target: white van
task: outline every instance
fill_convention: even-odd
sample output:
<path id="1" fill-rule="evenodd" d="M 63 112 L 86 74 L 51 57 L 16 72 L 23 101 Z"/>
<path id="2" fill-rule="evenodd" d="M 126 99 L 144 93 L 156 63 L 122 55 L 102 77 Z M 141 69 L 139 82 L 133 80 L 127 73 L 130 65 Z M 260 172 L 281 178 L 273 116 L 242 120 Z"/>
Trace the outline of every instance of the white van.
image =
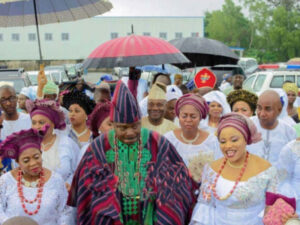
<path id="1" fill-rule="evenodd" d="M 258 95 L 259 95 L 264 91 L 268 89 L 280 89 L 285 81 L 290 81 L 297 84 L 298 88 L 300 87 L 300 71 L 282 70 L 269 70 L 267 71 L 263 71 L 257 72 L 247 77 L 248 78 L 244 81 L 243 86 L 247 89 L 252 90 Z"/>

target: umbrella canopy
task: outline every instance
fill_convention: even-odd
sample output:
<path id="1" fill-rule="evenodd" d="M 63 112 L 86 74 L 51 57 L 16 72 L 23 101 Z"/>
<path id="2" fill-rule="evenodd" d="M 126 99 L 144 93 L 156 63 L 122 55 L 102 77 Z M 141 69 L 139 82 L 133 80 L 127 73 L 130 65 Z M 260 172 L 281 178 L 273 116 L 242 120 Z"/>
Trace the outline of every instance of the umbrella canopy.
<path id="1" fill-rule="evenodd" d="M 137 69 L 139 69 L 145 72 L 155 72 L 169 74 L 178 73 L 182 71 L 178 68 L 170 64 L 165 64 L 163 65 L 145 65 L 141 67 L 137 67 Z"/>
<path id="2" fill-rule="evenodd" d="M 294 58 L 290 59 L 287 63 L 287 64 L 292 65 L 300 65 L 300 58 Z"/>
<path id="3" fill-rule="evenodd" d="M 156 38 L 148 36 L 130 35 L 131 36 L 122 37 L 111 40 L 102 44 L 95 49 L 88 57 L 83 63 L 85 68 L 102 68 L 125 67 L 131 67 L 147 65 L 156 65 L 168 63 L 188 63 L 189 61 L 179 50 L 169 43 L 161 39 Z"/>
<path id="4" fill-rule="evenodd" d="M 0 0 L 0 27 L 8 27 L 19 26 L 36 25 L 35 17 L 35 13 L 37 16 L 38 24 L 45 24 L 72 21 L 91 17 L 102 14 L 112 9 L 112 5 L 109 1 L 105 0 Z M 36 14 L 35 9 L 34 5 L 36 5 Z"/>
<path id="5" fill-rule="evenodd" d="M 175 39 L 170 41 L 170 43 L 180 50 L 192 63 L 176 65 L 181 68 L 187 68 L 197 66 L 212 66 L 220 64 L 236 64 L 239 58 L 230 48 L 221 42 L 212 39 L 195 37 L 187 37 L 189 38 Z"/>

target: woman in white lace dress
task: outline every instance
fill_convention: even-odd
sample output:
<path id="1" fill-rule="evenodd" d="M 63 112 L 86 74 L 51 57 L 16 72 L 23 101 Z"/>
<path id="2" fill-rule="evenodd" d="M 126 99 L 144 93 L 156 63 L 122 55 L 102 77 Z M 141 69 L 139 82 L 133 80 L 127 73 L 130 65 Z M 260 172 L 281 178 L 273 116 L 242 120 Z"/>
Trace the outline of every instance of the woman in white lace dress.
<path id="1" fill-rule="evenodd" d="M 230 113 L 221 118 L 217 133 L 221 149 L 224 157 L 205 166 L 203 173 L 201 189 L 196 206 L 195 206 L 191 220 L 190 225 L 263 225 L 262 217 L 259 216 L 263 211 L 265 207 L 265 193 L 268 191 L 275 192 L 277 183 L 277 173 L 275 168 L 270 163 L 259 157 L 251 154 L 246 150 L 247 144 L 255 143 L 260 140 L 260 134 L 258 133 L 254 124 L 244 116 L 234 113 Z"/>
<path id="2" fill-rule="evenodd" d="M 11 171 L 5 174 L 0 177 L 0 224 L 13 217 L 20 216 L 24 216 L 29 217 L 41 225 L 67 225 L 66 220 L 68 216 L 66 204 L 68 194 L 63 180 L 60 175 L 47 169 L 42 166 L 42 159 L 40 147 L 43 136 L 46 132 L 32 129 L 21 131 L 8 136 L 6 140 L 0 144 L 0 156 L 4 158 L 11 158 L 16 160 L 19 166 Z"/>
<path id="3" fill-rule="evenodd" d="M 186 94 L 179 98 L 176 103 L 175 109 L 177 117 L 179 118 L 180 128 L 169 132 L 164 135 L 175 147 L 177 151 L 182 158 L 186 165 L 190 170 L 195 181 L 200 182 L 201 176 L 201 172 L 203 165 L 216 159 L 222 156 L 216 136 L 198 128 L 199 124 L 201 120 L 206 118 L 208 111 L 208 105 L 202 97 L 195 94 Z"/>
<path id="4" fill-rule="evenodd" d="M 39 130 L 45 125 L 49 125 L 49 128 L 41 144 L 43 163 L 44 167 L 56 172 L 62 176 L 66 183 L 71 184 L 73 175 L 76 169 L 77 163 L 77 158 L 80 150 L 76 143 L 62 131 L 66 126 L 64 118 L 64 114 L 59 108 L 56 102 L 49 100 L 36 100 L 35 102 L 27 101 L 26 104 L 27 110 L 29 111 L 32 122 L 32 128 Z"/>

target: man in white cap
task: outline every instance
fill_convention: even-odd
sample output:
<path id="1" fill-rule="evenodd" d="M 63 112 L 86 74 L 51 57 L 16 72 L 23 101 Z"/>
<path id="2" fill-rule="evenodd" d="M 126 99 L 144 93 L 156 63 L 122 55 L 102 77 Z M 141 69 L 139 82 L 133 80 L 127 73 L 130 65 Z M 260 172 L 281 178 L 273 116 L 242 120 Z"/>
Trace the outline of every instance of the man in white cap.
<path id="1" fill-rule="evenodd" d="M 181 90 L 175 85 L 169 85 L 168 87 L 167 85 L 167 90 L 166 97 L 167 101 L 165 115 L 164 113 L 164 118 L 173 122 L 175 121 L 176 117 L 175 109 L 175 105 L 177 100 L 178 99 L 183 95 Z"/>
<path id="2" fill-rule="evenodd" d="M 142 118 L 142 127 L 144 127 L 157 132 L 162 135 L 177 128 L 178 128 L 173 122 L 164 118 L 165 113 L 166 109 L 167 100 L 166 99 L 166 87 L 163 83 L 157 82 L 151 87 L 148 98 L 148 116 Z"/>

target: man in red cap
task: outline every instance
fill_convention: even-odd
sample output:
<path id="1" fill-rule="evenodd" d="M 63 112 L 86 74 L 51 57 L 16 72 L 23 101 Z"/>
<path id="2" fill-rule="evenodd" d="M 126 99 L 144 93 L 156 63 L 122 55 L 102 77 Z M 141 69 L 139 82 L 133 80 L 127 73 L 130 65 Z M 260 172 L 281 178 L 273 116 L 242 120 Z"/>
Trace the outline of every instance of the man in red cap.
<path id="1" fill-rule="evenodd" d="M 157 133 L 141 127 L 141 114 L 136 101 L 124 83 L 118 81 L 112 102 L 110 117 L 113 122 L 114 129 L 107 133 L 102 134 L 92 143 L 83 157 L 74 176 L 68 204 L 72 206 L 77 206 L 77 225 L 101 225 L 112 224 L 117 225 L 142 224 L 146 225 L 159 224 L 182 225 L 188 223 L 191 210 L 193 206 L 192 181 L 182 160 L 175 149 L 166 139 Z"/>

